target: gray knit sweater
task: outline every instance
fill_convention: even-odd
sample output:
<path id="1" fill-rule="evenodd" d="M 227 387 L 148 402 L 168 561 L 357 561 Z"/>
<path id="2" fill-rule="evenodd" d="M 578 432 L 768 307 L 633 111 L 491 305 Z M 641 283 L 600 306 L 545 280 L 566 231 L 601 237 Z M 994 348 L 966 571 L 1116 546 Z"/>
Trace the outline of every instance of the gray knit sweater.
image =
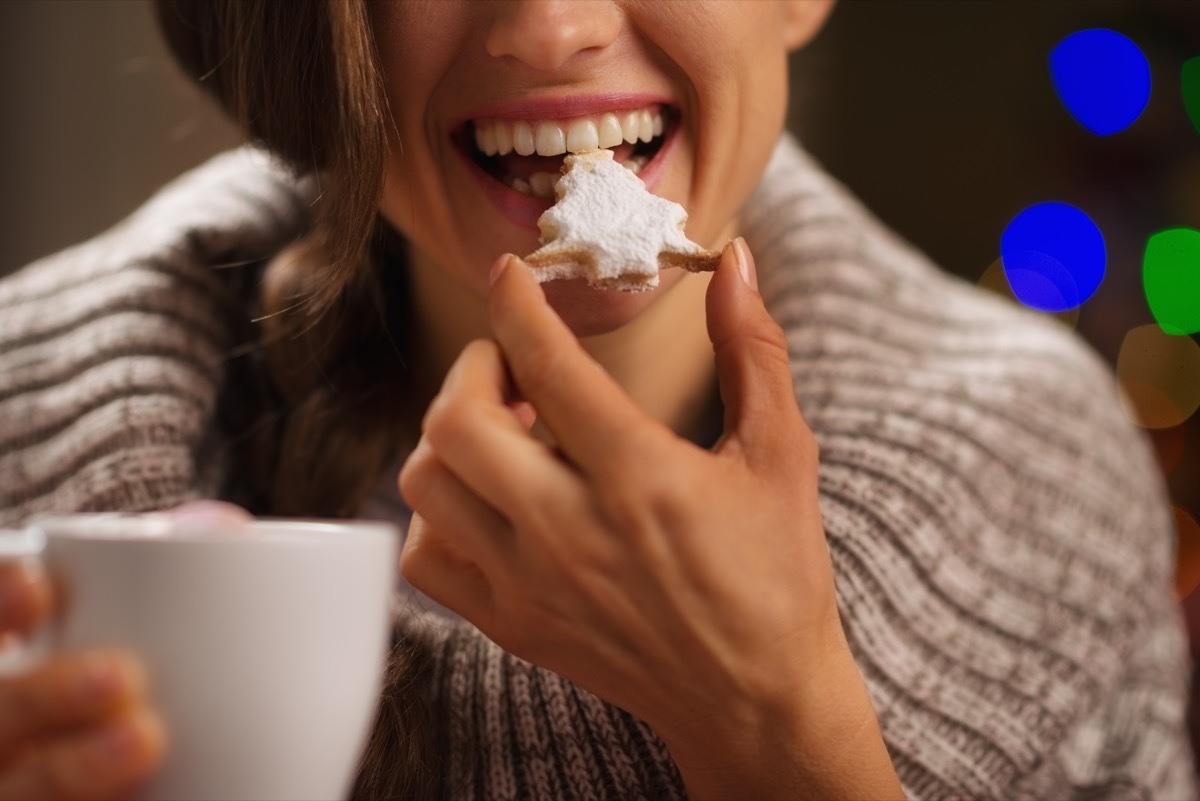
<path id="1" fill-rule="evenodd" d="M 743 231 L 755 253 L 768 306 L 787 332 L 797 399 L 819 441 L 821 502 L 847 634 L 873 698 L 899 776 L 911 798 L 1188 798 L 1194 795 L 1192 759 L 1183 724 L 1189 675 L 1184 636 L 1171 592 L 1173 532 L 1163 488 L 1143 438 L 1127 423 L 1106 367 L 1060 327 L 942 274 L 886 230 L 785 138 L 745 212 Z M 239 308 L 218 265 L 261 259 L 294 236 L 308 199 L 307 189 L 259 153 L 243 150 L 224 155 L 173 183 L 125 223 L 89 242 L 43 260 L 0 283 L 0 524 L 14 524 L 39 511 L 157 508 L 216 494 L 228 469 L 213 414 L 232 339 L 221 322 Z M 432 690 L 445 795 L 466 798 L 680 798 L 681 782 L 662 745 L 644 725 L 561 679 L 505 654 L 465 624 L 425 620 L 434 644 Z"/>

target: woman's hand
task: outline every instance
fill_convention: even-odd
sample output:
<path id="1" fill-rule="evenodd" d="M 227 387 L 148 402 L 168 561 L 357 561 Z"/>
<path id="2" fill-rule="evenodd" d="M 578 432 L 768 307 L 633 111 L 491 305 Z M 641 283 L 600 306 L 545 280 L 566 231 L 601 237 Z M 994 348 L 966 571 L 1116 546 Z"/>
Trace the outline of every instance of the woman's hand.
<path id="1" fill-rule="evenodd" d="M 84 652 L 56 654 L 21 676 L 0 678 L 0 800 L 33 801 L 40 799 L 103 799 L 128 797 L 159 766 L 165 753 L 166 735 L 161 720 L 148 705 L 145 670 L 135 655 L 115 649 L 97 649 Z M 0 562 L 0 642 L 30 634 L 53 612 L 54 600 L 51 584 L 34 562 L 11 560 Z M 179 527 L 188 527 L 248 518 L 248 513 L 227 504 L 199 502 L 177 508 L 169 513 Z"/>
<path id="2" fill-rule="evenodd" d="M 99 799 L 124 797 L 151 773 L 162 757 L 165 739 L 160 721 L 146 706 L 144 673 L 139 662 L 130 654 L 114 650 L 94 650 L 81 653 L 58 654 L 18 677 L 0 678 L 0 799 L 31 801 L 38 799 Z M 52 607 L 51 589 L 39 570 L 19 561 L 0 562 L 0 639 L 22 636 L 40 624 Z"/>
<path id="3" fill-rule="evenodd" d="M 671 749 L 692 795 L 871 797 L 900 794 L 865 688 L 850 657 L 836 609 L 832 569 L 817 505 L 817 447 L 796 406 L 784 335 L 761 304 L 750 254 L 741 240 L 728 248 L 708 290 L 707 315 L 725 409 L 724 435 L 712 452 L 696 447 L 643 413 L 587 354 L 549 306 L 525 266 L 512 256 L 495 267 L 490 308 L 496 341 L 476 341 L 464 350 L 426 416 L 423 438 L 400 474 L 401 489 L 417 514 L 403 554 L 401 568 L 410 583 L 464 616 L 510 652 L 555 671 L 650 723 Z M 551 448 L 527 432 L 536 413 L 558 444 Z"/>

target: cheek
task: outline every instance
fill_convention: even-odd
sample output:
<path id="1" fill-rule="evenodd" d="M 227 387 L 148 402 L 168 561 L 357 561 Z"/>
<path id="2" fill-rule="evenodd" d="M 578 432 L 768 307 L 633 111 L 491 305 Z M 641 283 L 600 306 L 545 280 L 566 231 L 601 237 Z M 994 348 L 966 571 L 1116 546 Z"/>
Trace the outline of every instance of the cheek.
<path id="1" fill-rule="evenodd" d="M 391 105 L 396 122 L 389 134 L 384 187 L 379 206 L 381 214 L 396 230 L 423 247 L 434 241 L 453 243 L 457 239 L 446 235 L 456 229 L 448 189 L 453 184 L 447 175 L 447 161 L 458 156 L 448 150 L 439 137 L 423 128 L 426 118 L 425 110 L 396 99 Z"/>
<path id="2" fill-rule="evenodd" d="M 459 236 L 446 198 L 433 188 L 440 184 L 433 168 L 417 159 L 394 155 L 388 159 L 388 172 L 378 210 L 385 221 L 404 238 L 423 262 L 437 265 L 439 274 L 475 294 L 486 295 L 486 258 L 473 258 L 462 249 L 463 238 Z M 471 272 L 470 266 L 485 265 Z"/>
<path id="3" fill-rule="evenodd" d="M 444 185 L 437 168 L 446 154 L 437 151 L 443 139 L 428 128 L 435 110 L 433 104 L 438 90 L 469 31 L 467 8 L 460 3 L 421 0 L 383 1 L 368 3 L 387 98 L 389 154 L 381 212 L 395 228 L 410 235 L 424 222 L 435 222 L 445 215 L 445 209 L 430 205 L 438 189 Z"/>
<path id="4" fill-rule="evenodd" d="M 690 92 L 688 137 L 693 161 L 688 194 L 689 234 L 709 238 L 718 234 L 758 182 L 785 122 L 787 102 L 787 48 L 783 38 L 783 7 L 771 2 L 711 2 L 692 0 L 686 3 L 655 3 L 644 6 L 645 16 L 640 20 L 649 40 Z"/>
<path id="5" fill-rule="evenodd" d="M 636 15 L 637 23 L 649 41 L 672 61 L 700 91 L 705 84 L 736 82 L 744 78 L 753 79 L 760 63 L 785 61 L 788 50 L 783 38 L 784 26 L 783 8 L 778 3 L 759 0 L 752 2 L 733 2 L 729 0 L 689 0 L 679 3 L 652 2 Z"/>

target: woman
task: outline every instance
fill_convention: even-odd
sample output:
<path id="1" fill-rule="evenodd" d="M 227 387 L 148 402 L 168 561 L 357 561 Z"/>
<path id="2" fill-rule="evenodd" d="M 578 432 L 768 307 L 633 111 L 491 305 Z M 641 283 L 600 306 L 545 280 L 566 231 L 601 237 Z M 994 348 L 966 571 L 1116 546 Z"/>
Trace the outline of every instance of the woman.
<path id="1" fill-rule="evenodd" d="M 382 712 L 356 791 L 357 796 L 755 798 L 1185 796 L 1194 790 L 1183 720 L 1188 665 L 1170 593 L 1170 516 L 1146 446 L 1125 421 L 1105 369 L 1063 331 L 944 277 L 886 231 L 783 137 L 787 53 L 815 36 L 831 4 L 813 0 L 747 4 L 710 2 L 162 3 L 164 30 L 186 68 L 301 178 L 250 151 L 224 156 L 167 189 L 119 229 L 11 278 L 0 293 L 5 398 L 6 522 L 43 510 L 166 508 L 199 497 L 231 499 L 257 513 L 404 516 L 394 484 L 414 513 L 401 566 L 408 582 L 470 623 L 422 613 L 420 594 L 400 616 Z M 691 238 L 725 252 L 713 277 L 665 272 L 660 290 L 628 296 L 561 281 L 538 288 L 517 255 L 534 250 L 541 201 L 518 186 L 561 158 L 481 153 L 474 132 L 547 128 L 547 154 L 575 121 L 633 114 L 661 117 L 662 133 L 618 150 L 652 190 L 687 207 Z M 0 785 L 8 795 L 114 795 L 154 768 L 164 737 L 140 691 L 136 655 L 66 656 L 0 690 L 6 717 Z M 44 585 L 8 568 L 6 628 L 26 626 L 46 608 Z"/>

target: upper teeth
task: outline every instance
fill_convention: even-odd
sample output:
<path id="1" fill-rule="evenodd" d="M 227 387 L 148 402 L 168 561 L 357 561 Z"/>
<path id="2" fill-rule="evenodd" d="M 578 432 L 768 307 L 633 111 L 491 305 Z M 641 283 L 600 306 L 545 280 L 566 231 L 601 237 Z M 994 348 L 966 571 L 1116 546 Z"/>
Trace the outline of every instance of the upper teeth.
<path id="1" fill-rule="evenodd" d="M 480 151 L 489 156 L 504 155 L 514 151 L 520 155 L 556 156 L 568 152 L 575 153 L 593 149 L 614 147 L 622 143 L 649 142 L 664 131 L 664 121 L 661 111 L 657 107 L 623 112 L 609 112 L 596 117 L 579 118 L 566 123 L 551 121 L 518 121 L 503 119 L 479 120 L 475 121 L 475 142 Z"/>

